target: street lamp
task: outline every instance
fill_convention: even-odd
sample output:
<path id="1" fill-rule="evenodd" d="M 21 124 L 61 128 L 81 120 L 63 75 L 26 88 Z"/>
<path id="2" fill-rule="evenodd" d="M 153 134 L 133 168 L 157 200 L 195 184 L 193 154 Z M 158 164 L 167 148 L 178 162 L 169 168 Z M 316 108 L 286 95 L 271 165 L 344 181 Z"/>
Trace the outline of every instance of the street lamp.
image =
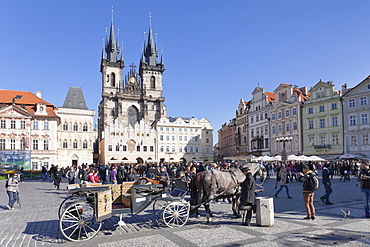
<path id="1" fill-rule="evenodd" d="M 286 142 L 288 142 L 292 141 L 292 137 L 278 137 L 280 138 L 276 138 L 276 142 L 282 142 L 283 144 L 282 157 L 282 161 L 286 161 L 287 159 L 286 144 Z"/>

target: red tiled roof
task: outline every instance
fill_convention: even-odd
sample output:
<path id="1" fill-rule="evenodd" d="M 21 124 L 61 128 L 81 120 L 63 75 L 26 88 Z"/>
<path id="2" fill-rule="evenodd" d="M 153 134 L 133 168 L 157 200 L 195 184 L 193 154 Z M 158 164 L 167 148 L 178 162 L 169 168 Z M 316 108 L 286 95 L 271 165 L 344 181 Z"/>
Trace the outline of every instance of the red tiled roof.
<path id="1" fill-rule="evenodd" d="M 48 114 L 47 115 L 43 115 L 41 116 L 50 117 L 58 117 L 55 112 L 54 110 L 55 106 L 51 104 L 38 97 L 32 93 L 30 92 L 24 91 L 20 91 L 6 90 L 0 89 L 0 107 L 3 102 L 7 105 L 13 104 L 13 98 L 14 100 L 14 105 L 17 107 L 21 107 L 30 113 L 30 114 L 35 115 L 36 110 L 36 106 L 38 103 L 42 103 L 46 105 L 46 110 Z"/>
<path id="2" fill-rule="evenodd" d="M 264 92 L 268 97 L 268 102 L 275 102 L 275 94 L 271 92 Z"/>

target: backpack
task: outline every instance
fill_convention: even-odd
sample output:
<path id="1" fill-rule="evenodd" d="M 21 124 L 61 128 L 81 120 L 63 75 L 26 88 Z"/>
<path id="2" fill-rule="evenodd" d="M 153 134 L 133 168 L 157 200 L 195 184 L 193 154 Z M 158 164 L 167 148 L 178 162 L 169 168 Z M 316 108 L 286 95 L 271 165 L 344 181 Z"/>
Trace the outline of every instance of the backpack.
<path id="1" fill-rule="evenodd" d="M 5 184 L 5 188 L 8 188 L 9 187 L 8 183 L 8 179 L 7 179 Z"/>
<path id="2" fill-rule="evenodd" d="M 308 177 L 308 180 L 307 187 L 310 191 L 311 190 L 315 191 L 319 189 L 319 181 L 317 176 L 311 173 Z"/>

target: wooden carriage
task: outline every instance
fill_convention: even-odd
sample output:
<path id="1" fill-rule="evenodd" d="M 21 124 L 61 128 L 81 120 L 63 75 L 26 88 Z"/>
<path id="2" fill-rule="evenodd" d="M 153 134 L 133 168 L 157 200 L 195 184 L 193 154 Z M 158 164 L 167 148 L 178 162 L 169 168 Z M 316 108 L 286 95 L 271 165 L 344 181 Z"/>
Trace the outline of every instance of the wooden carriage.
<path id="1" fill-rule="evenodd" d="M 93 184 L 88 184 L 84 187 L 76 186 L 71 186 L 69 190 L 72 195 L 64 200 L 59 209 L 60 220 L 59 227 L 64 237 L 71 241 L 79 241 L 91 239 L 98 233 L 104 220 L 112 216 L 120 216 L 119 226 L 125 225 L 121 217 L 126 214 L 136 215 L 146 209 L 149 205 L 153 205 L 154 214 L 160 218 L 169 227 L 181 227 L 186 224 L 189 214 L 190 205 L 184 198 L 186 191 L 179 189 L 174 189 L 171 193 L 164 191 L 162 184 L 152 185 L 135 185 L 134 182 L 125 182 L 122 184 L 113 184 L 109 185 Z"/>

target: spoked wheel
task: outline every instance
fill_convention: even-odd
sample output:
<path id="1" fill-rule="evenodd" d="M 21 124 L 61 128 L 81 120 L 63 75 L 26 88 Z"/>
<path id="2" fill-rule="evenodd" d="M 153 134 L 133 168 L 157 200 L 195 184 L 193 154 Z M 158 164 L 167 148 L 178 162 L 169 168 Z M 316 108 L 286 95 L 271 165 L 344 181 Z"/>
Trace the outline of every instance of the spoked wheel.
<path id="1" fill-rule="evenodd" d="M 73 196 L 68 196 L 70 197 L 65 198 L 60 205 L 58 211 L 58 215 L 59 219 L 60 219 L 63 213 L 68 206 L 75 202 L 80 201 L 81 201 L 81 198 Z"/>
<path id="2" fill-rule="evenodd" d="M 177 201 L 176 202 L 172 202 L 168 204 L 165 207 L 162 214 L 162 219 L 165 224 L 170 228 L 175 227 L 180 227 L 184 226 L 187 222 L 189 217 L 189 203 L 185 202 Z"/>
<path id="3" fill-rule="evenodd" d="M 93 205 L 87 202 L 75 202 L 66 208 L 66 209 L 62 214 L 61 218 L 59 222 L 59 227 L 61 232 L 65 238 L 71 241 L 79 241 L 88 240 L 94 237 L 99 231 L 102 225 L 102 222 L 97 222 L 94 214 L 94 210 Z"/>
<path id="4" fill-rule="evenodd" d="M 159 218 L 163 217 L 162 216 L 163 211 L 168 202 L 165 201 L 160 199 L 158 199 L 153 202 L 153 211 L 155 215 Z"/>

